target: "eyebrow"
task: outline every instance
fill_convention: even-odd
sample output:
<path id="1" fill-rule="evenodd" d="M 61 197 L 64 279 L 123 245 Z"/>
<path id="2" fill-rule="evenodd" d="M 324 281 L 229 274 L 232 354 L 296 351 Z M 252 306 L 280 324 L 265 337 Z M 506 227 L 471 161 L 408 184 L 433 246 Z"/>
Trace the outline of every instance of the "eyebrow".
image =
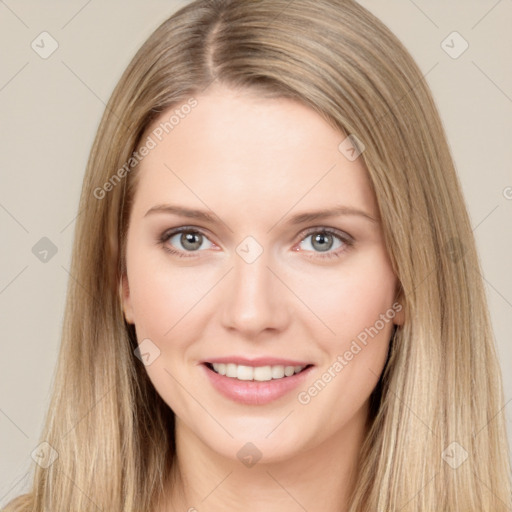
<path id="1" fill-rule="evenodd" d="M 336 207 L 300 213 L 295 215 L 288 220 L 289 224 L 296 225 L 342 215 L 348 215 L 359 216 L 368 220 L 374 223 L 378 223 L 378 220 L 369 214 L 359 209 L 347 206 L 336 206 Z M 166 204 L 159 204 L 149 209 L 144 216 L 145 217 L 151 214 L 161 213 L 172 214 L 184 217 L 200 220 L 205 222 L 214 223 L 217 217 L 214 213 L 213 215 L 204 210 L 190 209 L 182 206 Z"/>

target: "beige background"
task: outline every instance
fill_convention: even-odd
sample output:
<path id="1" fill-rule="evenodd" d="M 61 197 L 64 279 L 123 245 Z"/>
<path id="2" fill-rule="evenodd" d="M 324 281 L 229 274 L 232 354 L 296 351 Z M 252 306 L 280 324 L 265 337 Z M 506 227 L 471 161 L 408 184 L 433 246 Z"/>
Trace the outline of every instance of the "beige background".
<path id="1" fill-rule="evenodd" d="M 48 2 L 0 0 L 0 43 L 2 48 L 0 72 L 1 156 L 0 218 L 3 248 L 0 269 L 1 346 L 0 371 L 0 506 L 26 488 L 28 471 L 33 463 L 30 454 L 37 445 L 47 404 L 59 343 L 74 224 L 87 156 L 105 104 L 119 77 L 138 47 L 165 18 L 186 2 L 168 1 L 75 0 L 66 2 Z M 482 261 L 483 271 L 504 378 L 506 399 L 502 411 L 508 417 L 509 436 L 512 430 L 512 271 L 512 168 L 512 65 L 512 0 L 380 0 L 361 0 L 362 4 L 377 15 L 402 40 L 426 75 L 443 119 L 466 197 Z M 60 45 L 52 55 L 44 60 L 30 46 L 42 31 L 47 31 Z M 470 44 L 467 50 L 455 60 L 446 53 L 440 44 L 455 30 Z M 44 264 L 32 252 L 32 248 L 42 237 L 48 237 L 59 251 Z M 451 46 L 452 53 L 462 48 L 463 41 L 451 35 L 445 44 Z"/>

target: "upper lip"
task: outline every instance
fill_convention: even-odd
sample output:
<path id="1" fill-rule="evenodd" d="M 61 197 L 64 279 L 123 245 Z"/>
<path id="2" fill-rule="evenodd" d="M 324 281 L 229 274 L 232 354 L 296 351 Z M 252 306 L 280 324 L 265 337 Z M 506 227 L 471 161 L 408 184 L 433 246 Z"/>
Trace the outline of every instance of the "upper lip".
<path id="1" fill-rule="evenodd" d="M 256 367 L 261 366 L 276 366 L 280 365 L 285 366 L 306 366 L 313 363 L 296 360 L 276 358 L 277 357 L 267 357 L 249 358 L 241 356 L 228 356 L 226 357 L 217 357 L 209 359 L 203 361 L 203 363 L 217 363 L 232 364 Z"/>

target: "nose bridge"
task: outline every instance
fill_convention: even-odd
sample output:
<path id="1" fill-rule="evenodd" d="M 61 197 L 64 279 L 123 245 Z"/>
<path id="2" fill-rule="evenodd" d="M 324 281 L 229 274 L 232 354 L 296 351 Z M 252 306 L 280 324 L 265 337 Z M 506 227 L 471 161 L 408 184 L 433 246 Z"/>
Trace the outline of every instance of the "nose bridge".
<path id="1" fill-rule="evenodd" d="M 288 320 L 285 302 L 285 294 L 276 289 L 279 284 L 270 269 L 271 263 L 268 251 L 259 250 L 249 241 L 248 245 L 240 244 L 237 250 L 237 254 L 233 254 L 233 270 L 227 285 L 226 295 L 224 303 L 223 320 L 226 327 L 233 328 L 252 335 L 269 328 L 274 329 L 282 329 Z"/>

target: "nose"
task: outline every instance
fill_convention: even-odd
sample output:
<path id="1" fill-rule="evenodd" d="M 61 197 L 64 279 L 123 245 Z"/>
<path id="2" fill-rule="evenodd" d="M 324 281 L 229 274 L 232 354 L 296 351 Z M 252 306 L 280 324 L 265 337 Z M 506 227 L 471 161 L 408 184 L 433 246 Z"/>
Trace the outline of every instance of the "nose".
<path id="1" fill-rule="evenodd" d="M 289 294 L 285 287 L 275 274 L 275 270 L 269 268 L 269 262 L 265 251 L 252 263 L 247 262 L 237 254 L 234 255 L 234 267 L 227 278 L 223 292 L 225 296 L 223 301 L 222 320 L 223 325 L 226 329 L 239 332 L 241 336 L 248 338 L 256 338 L 260 333 L 267 331 L 276 333 L 285 330 L 289 323 L 291 317 L 290 313 Z"/>

